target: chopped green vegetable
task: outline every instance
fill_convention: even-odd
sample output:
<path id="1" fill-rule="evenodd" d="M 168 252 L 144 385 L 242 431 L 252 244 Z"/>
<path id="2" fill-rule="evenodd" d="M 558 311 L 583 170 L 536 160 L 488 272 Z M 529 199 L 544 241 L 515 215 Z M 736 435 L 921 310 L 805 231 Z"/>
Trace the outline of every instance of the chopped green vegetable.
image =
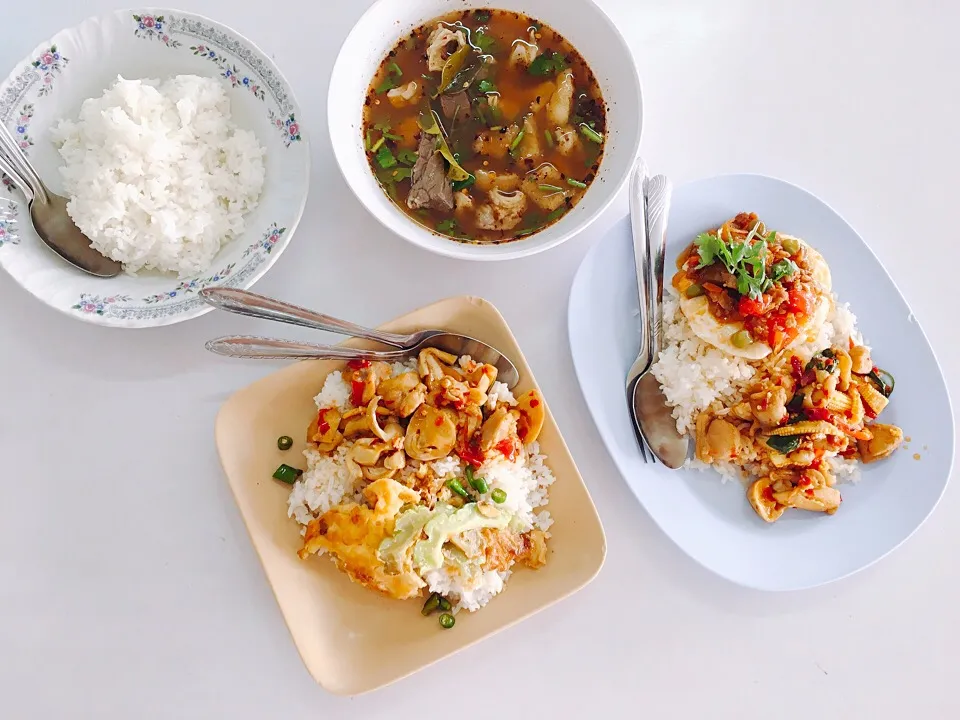
<path id="1" fill-rule="evenodd" d="M 497 42 L 496 38 L 481 31 L 476 31 L 473 35 L 472 39 L 473 45 L 485 54 L 491 54 L 497 50 Z"/>
<path id="2" fill-rule="evenodd" d="M 392 140 L 396 142 L 402 141 L 403 139 L 402 137 L 397 135 L 386 132 L 384 132 L 383 135 L 384 139 Z"/>
<path id="3" fill-rule="evenodd" d="M 453 615 L 448 613 L 442 613 L 439 617 L 439 623 L 442 628 L 447 629 L 453 628 L 455 624 L 455 619 Z"/>
<path id="4" fill-rule="evenodd" d="M 490 11 L 482 10 L 477 10 L 474 15 L 474 19 L 478 22 L 482 23 L 489 22 L 491 19 L 492 15 Z"/>
<path id="5" fill-rule="evenodd" d="M 579 125 L 580 133 L 588 139 L 598 144 L 602 144 L 604 141 L 603 135 L 599 133 L 587 124 L 583 123 Z"/>
<path id="6" fill-rule="evenodd" d="M 587 188 L 587 184 L 581 181 L 571 178 L 567 178 L 567 184 L 573 187 L 583 189 Z"/>
<path id="7" fill-rule="evenodd" d="M 472 499 L 471 495 L 467 491 L 459 480 L 455 478 L 452 478 L 447 481 L 447 486 L 455 493 L 466 499 Z"/>
<path id="8" fill-rule="evenodd" d="M 390 148 L 382 144 L 383 138 L 381 138 L 380 146 L 375 155 L 376 160 L 380 167 L 384 169 L 388 169 L 397 165 L 397 160 Z"/>
<path id="9" fill-rule="evenodd" d="M 441 79 L 439 89 L 441 93 L 448 91 L 455 77 L 462 69 L 467 58 L 471 51 L 471 47 L 465 44 L 447 58 L 442 70 Z"/>
<path id="10" fill-rule="evenodd" d="M 441 595 L 439 598 L 439 610 L 446 612 L 452 610 L 452 605 L 448 599 Z"/>
<path id="11" fill-rule="evenodd" d="M 761 237 L 755 237 L 759 222 L 743 242 L 726 242 L 716 235 L 709 233 L 702 233 L 695 240 L 701 260 L 697 269 L 719 262 L 736 278 L 738 293 L 756 299 L 774 283 L 766 276 L 765 262 L 768 240 Z"/>
<path id="12" fill-rule="evenodd" d="M 283 435 L 279 437 L 277 441 L 278 448 L 283 451 L 289 450 L 293 446 L 293 441 L 291 437 Z"/>
<path id="13" fill-rule="evenodd" d="M 704 290 L 701 285 L 694 283 L 687 287 L 684 293 L 687 298 L 695 298 L 704 295 Z"/>
<path id="14" fill-rule="evenodd" d="M 772 436 L 766 439 L 766 443 L 769 447 L 782 454 L 786 454 L 795 450 L 799 447 L 801 440 L 800 436 L 794 435 L 792 436 Z"/>
<path id="15" fill-rule="evenodd" d="M 563 205 L 547 215 L 545 220 L 545 224 L 548 224 L 560 218 L 566 213 L 568 209 L 566 205 Z"/>
<path id="16" fill-rule="evenodd" d="M 494 503 L 501 504 L 505 502 L 507 498 L 507 492 L 500 488 L 495 488 L 491 491 L 490 496 Z"/>
<path id="17" fill-rule="evenodd" d="M 472 466 L 466 466 L 465 475 L 471 487 L 479 493 L 484 494 L 488 492 L 489 488 L 485 479 L 481 477 L 475 477 Z"/>
<path id="18" fill-rule="evenodd" d="M 560 192 L 564 192 L 562 188 L 558 186 L 550 184 L 542 184 L 538 185 L 538 189 L 543 192 L 549 192 L 553 193 Z"/>
<path id="19" fill-rule="evenodd" d="M 398 78 L 403 76 L 403 72 L 397 63 L 393 62 L 388 65 L 387 69 L 389 73 L 393 76 Z"/>
<path id="20" fill-rule="evenodd" d="M 460 181 L 454 181 L 452 184 L 452 189 L 456 192 L 470 187 L 475 184 L 476 180 L 476 175 L 470 174 L 468 178 L 464 180 Z"/>
<path id="21" fill-rule="evenodd" d="M 771 281 L 776 282 L 786 277 L 790 277 L 797 271 L 797 267 L 790 259 L 784 259 L 774 264 L 771 269 Z"/>
<path id="22" fill-rule="evenodd" d="M 833 372 L 840 369 L 839 368 L 834 351 L 830 348 L 827 348 L 816 354 L 810 359 L 805 367 L 805 372 L 809 372 L 813 370 L 823 370 Z"/>
<path id="23" fill-rule="evenodd" d="M 373 125 L 374 129 L 378 130 L 382 133 L 388 132 L 392 128 L 392 124 L 387 120 L 383 120 Z"/>
<path id="24" fill-rule="evenodd" d="M 397 84 L 393 78 L 388 76 L 380 83 L 379 83 L 375 89 L 376 94 L 383 94 L 397 87 Z"/>
<path id="25" fill-rule="evenodd" d="M 397 159 L 401 164 L 414 166 L 418 158 L 418 154 L 414 151 L 409 149 L 402 149 L 397 154 Z"/>
<path id="26" fill-rule="evenodd" d="M 402 70 L 394 61 L 387 66 L 387 73 L 383 81 L 379 84 L 375 90 L 376 94 L 382 94 L 397 87 L 399 78 L 402 77 Z M 385 128 L 389 130 L 389 125 Z M 382 128 L 377 128 L 383 130 Z"/>
<path id="27" fill-rule="evenodd" d="M 376 152 L 384 145 L 385 141 L 385 137 L 381 137 L 370 149 L 372 152 Z"/>
<path id="28" fill-rule="evenodd" d="M 421 612 L 422 616 L 428 616 L 439 608 L 440 600 L 440 594 L 435 592 L 430 594 L 422 607 Z"/>
<path id="29" fill-rule="evenodd" d="M 408 179 L 412 176 L 412 169 L 408 167 L 401 167 L 394 170 L 391 174 L 392 179 L 397 182 Z"/>
<path id="30" fill-rule="evenodd" d="M 535 58 L 528 68 L 528 72 L 532 75 L 537 76 L 550 76 L 555 75 L 567 67 L 568 67 L 565 57 L 561 54 L 555 51 L 547 50 Z"/>
<path id="31" fill-rule="evenodd" d="M 371 151 L 373 142 L 372 134 L 372 130 L 367 130 L 365 136 L 365 147 L 367 151 Z"/>
<path id="32" fill-rule="evenodd" d="M 298 469 L 285 464 L 281 464 L 274 473 L 272 477 L 287 484 L 292 484 L 296 482 L 303 473 L 303 470 Z"/>
<path id="33" fill-rule="evenodd" d="M 479 81 L 477 86 L 477 90 L 481 93 L 487 94 L 490 93 L 496 93 L 497 89 L 496 85 L 492 82 L 486 79 Z"/>
<path id="34" fill-rule="evenodd" d="M 753 339 L 748 330 L 741 330 L 732 335 L 731 342 L 736 348 L 745 348 L 753 342 Z"/>
<path id="35" fill-rule="evenodd" d="M 798 239 L 793 237 L 786 236 L 781 238 L 780 243 L 785 250 L 792 255 L 797 253 L 801 247 Z"/>
<path id="36" fill-rule="evenodd" d="M 525 131 L 521 129 L 511 143 L 509 147 L 510 152 L 514 151 L 519 145 L 525 135 Z"/>
<path id="37" fill-rule="evenodd" d="M 875 366 L 867 376 L 876 384 L 879 391 L 886 397 L 890 397 L 894 389 L 895 383 L 894 377 L 888 372 Z"/>
<path id="38" fill-rule="evenodd" d="M 554 145 L 554 139 L 553 135 L 549 129 L 544 131 L 545 140 L 548 146 L 552 148 Z"/>

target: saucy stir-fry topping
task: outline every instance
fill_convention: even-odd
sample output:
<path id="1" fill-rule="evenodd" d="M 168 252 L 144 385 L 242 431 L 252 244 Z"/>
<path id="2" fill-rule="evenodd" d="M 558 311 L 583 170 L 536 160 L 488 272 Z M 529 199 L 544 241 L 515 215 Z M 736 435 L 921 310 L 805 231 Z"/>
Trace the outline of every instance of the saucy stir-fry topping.
<path id="1" fill-rule="evenodd" d="M 754 213 L 741 213 L 718 229 L 699 235 L 678 260 L 678 273 L 674 276 L 673 285 L 688 298 L 706 296 L 711 314 L 721 323 L 743 322 L 744 330 L 733 335 L 732 342 L 741 348 L 755 341 L 765 343 L 775 350 L 790 345 L 812 314 L 823 289 L 817 279 L 815 265 L 811 260 L 812 251 L 796 238 L 767 230 Z"/>
<path id="2" fill-rule="evenodd" d="M 597 81 L 581 56 L 560 34 L 525 15 L 496 10 L 473 10 L 446 15 L 410 32 L 385 58 L 371 84 L 364 107 L 364 142 L 372 169 L 385 192 L 413 219 L 438 233 L 467 242 L 502 242 L 528 236 L 555 222 L 578 202 L 597 174 L 606 138 L 605 107 Z"/>

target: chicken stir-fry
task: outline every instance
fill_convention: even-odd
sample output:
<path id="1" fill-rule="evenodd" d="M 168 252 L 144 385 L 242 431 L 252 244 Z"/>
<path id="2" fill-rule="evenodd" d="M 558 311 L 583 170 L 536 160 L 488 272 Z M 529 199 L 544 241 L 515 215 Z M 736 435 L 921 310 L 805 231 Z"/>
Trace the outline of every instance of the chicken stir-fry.
<path id="1" fill-rule="evenodd" d="M 788 352 L 776 363 L 762 367 L 752 387 L 746 392 L 742 401 L 730 408 L 715 406 L 700 414 L 696 421 L 696 457 L 704 463 L 730 463 L 749 468 L 757 479 L 748 487 L 748 501 L 763 520 L 773 523 L 789 508 L 834 514 L 842 501 L 828 458 L 836 457 L 868 463 L 888 457 L 901 445 L 904 437 L 900 427 L 873 422 L 888 405 L 894 386 L 893 376 L 873 364 L 869 348 L 851 343 L 848 347 L 827 348 L 808 359 Z"/>
<path id="2" fill-rule="evenodd" d="M 527 448 L 540 437 L 546 412 L 539 393 L 532 389 L 515 399 L 497 379 L 497 368 L 433 348 L 421 350 L 414 369 L 396 369 L 383 362 L 351 361 L 341 377 L 350 389 L 350 403 L 320 408 L 307 432 L 307 441 L 317 452 L 341 458 L 360 497 L 330 508 L 307 524 L 301 558 L 317 552 L 329 553 L 343 572 L 362 585 L 399 599 L 417 596 L 426 585 L 423 573 L 450 563 L 467 573 L 508 571 L 517 562 L 536 569 L 545 563 L 547 533 L 527 521 L 526 527 L 510 520 L 508 494 L 482 477 L 480 470 L 498 462 L 525 462 Z M 451 457 L 466 466 L 464 480 L 452 478 L 436 464 Z"/>

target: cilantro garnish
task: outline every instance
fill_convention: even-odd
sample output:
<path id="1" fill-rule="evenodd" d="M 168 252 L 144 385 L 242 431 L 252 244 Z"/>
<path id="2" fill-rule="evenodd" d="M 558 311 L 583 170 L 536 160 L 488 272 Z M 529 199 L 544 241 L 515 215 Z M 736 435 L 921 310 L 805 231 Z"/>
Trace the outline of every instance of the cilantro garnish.
<path id="1" fill-rule="evenodd" d="M 765 264 L 768 244 L 775 242 L 777 233 L 772 232 L 765 238 L 757 234 L 758 222 L 745 239 L 739 242 L 726 242 L 717 235 L 706 233 L 700 234 L 695 240 L 701 260 L 697 269 L 719 262 L 733 275 L 737 282 L 737 289 L 740 294 L 756 299 L 776 282 L 793 274 L 797 268 L 791 261 L 787 260 L 776 263 L 772 269 L 773 274 L 768 277 Z"/>
<path id="2" fill-rule="evenodd" d="M 562 54 L 551 50 L 548 50 L 537 56 L 533 62 L 529 66 L 528 71 L 531 75 L 540 76 L 549 76 L 554 75 L 565 69 L 567 65 L 565 58 Z"/>

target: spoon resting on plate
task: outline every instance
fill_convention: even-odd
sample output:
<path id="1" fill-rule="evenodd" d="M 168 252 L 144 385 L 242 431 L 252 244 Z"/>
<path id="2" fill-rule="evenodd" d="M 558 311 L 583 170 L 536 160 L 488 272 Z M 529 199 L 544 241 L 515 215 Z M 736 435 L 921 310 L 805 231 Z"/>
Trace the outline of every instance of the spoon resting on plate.
<path id="1" fill-rule="evenodd" d="M 92 247 L 90 240 L 80 231 L 66 210 L 67 199 L 54 193 L 47 188 L 6 128 L 0 122 L 0 170 L 9 175 L 27 199 L 32 223 L 41 240 L 58 255 L 72 265 L 85 272 L 98 277 L 108 278 L 117 276 L 122 270 L 122 264 L 109 258 Z"/>
<path id="2" fill-rule="evenodd" d="M 204 301 L 220 309 L 242 315 L 292 324 L 375 341 L 398 348 L 385 352 L 299 342 L 255 336 L 226 336 L 206 342 L 206 349 L 217 354 L 231 357 L 251 359 L 325 359 L 348 360 L 360 359 L 399 362 L 417 356 L 422 348 L 433 347 L 459 356 L 468 355 L 477 362 L 492 365 L 498 369 L 497 379 L 512 389 L 519 381 L 519 373 L 513 363 L 495 348 L 469 336 L 440 330 L 424 330 L 409 334 L 390 333 L 365 327 L 244 290 L 218 287 L 201 290 L 199 294 Z"/>

